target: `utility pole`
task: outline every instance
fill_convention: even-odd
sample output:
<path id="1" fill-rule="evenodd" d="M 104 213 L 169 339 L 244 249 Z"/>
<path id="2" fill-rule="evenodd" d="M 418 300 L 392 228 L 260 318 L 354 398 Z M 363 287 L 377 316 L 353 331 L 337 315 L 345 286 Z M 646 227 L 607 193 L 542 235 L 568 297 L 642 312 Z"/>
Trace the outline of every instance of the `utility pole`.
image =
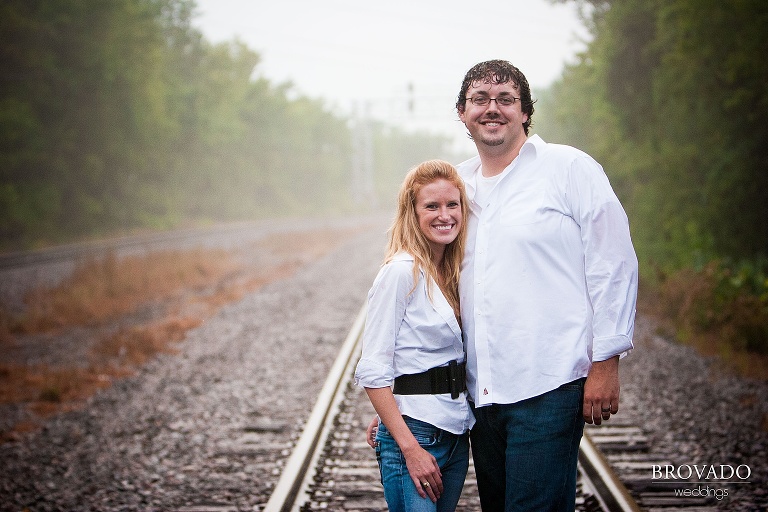
<path id="1" fill-rule="evenodd" d="M 355 113 L 352 124 L 352 175 L 350 191 L 354 205 L 364 205 L 366 210 L 375 210 L 378 206 L 375 191 L 373 145 L 373 136 L 370 118 L 371 101 L 366 101 L 362 109 L 355 108 Z"/>

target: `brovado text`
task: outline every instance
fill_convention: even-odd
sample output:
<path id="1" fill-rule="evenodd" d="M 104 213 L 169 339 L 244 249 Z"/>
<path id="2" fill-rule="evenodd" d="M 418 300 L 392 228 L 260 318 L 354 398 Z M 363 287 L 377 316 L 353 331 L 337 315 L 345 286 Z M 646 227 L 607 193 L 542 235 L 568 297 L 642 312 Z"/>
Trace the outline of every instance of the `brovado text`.
<path id="1" fill-rule="evenodd" d="M 748 480 L 751 475 L 751 470 L 749 466 L 744 464 L 736 466 L 729 464 L 711 465 L 699 465 L 683 464 L 678 466 L 668 465 L 652 465 L 652 480 L 686 480 L 695 476 L 698 480 L 714 480 L 725 482 L 735 478 L 742 481 Z"/>

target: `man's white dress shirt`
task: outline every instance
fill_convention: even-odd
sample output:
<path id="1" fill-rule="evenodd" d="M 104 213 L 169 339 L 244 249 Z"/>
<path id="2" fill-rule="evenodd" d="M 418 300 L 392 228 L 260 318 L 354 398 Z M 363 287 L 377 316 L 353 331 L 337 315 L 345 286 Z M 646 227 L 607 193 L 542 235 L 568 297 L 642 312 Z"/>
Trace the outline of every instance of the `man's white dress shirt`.
<path id="1" fill-rule="evenodd" d="M 637 259 L 631 242 L 627 217 L 601 166 L 587 154 L 572 147 L 546 143 L 536 134 L 527 139 L 518 156 L 501 174 L 481 205 L 475 199 L 481 164 L 478 156 L 457 166 L 465 182 L 471 210 L 468 222 L 468 244 L 462 266 L 460 289 L 462 324 L 466 343 L 469 392 L 476 406 L 512 403 L 536 396 L 587 375 L 592 361 L 601 361 L 631 351 L 637 291 Z"/>
<path id="2" fill-rule="evenodd" d="M 422 270 L 413 293 L 413 256 L 401 252 L 381 268 L 368 294 L 368 308 L 362 343 L 362 354 L 355 371 L 356 385 L 371 388 L 391 387 L 396 376 L 420 373 L 434 367 L 447 365 L 451 360 L 462 362 L 465 358 L 461 330 L 453 310 L 437 284 L 432 281 L 432 301 L 428 298 L 425 274 Z M 468 405 L 466 390 L 455 400 L 449 394 L 427 395 L 394 395 L 401 414 L 423 421 L 455 434 L 460 434 L 472 427 L 474 418 Z"/>

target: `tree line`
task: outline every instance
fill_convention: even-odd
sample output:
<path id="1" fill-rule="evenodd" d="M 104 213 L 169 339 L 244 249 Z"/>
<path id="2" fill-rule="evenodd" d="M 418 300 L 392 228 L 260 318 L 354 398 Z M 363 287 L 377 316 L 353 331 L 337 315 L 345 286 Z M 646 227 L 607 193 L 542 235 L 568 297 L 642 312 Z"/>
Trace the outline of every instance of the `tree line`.
<path id="1" fill-rule="evenodd" d="M 356 148 L 351 147 L 354 122 L 318 100 L 297 94 L 290 83 L 274 83 L 257 75 L 260 55 L 237 41 L 212 45 L 193 26 L 194 0 L 7 0 L 0 4 L 0 239 L 5 250 L 142 229 L 163 229 L 199 223 L 279 216 L 360 211 L 389 200 L 406 169 L 422 160 L 450 154 L 448 138 L 423 133 L 407 134 L 379 123 L 367 122 L 374 172 L 364 194 L 351 186 Z"/>
<path id="2" fill-rule="evenodd" d="M 633 224 L 632 231 L 646 261 L 670 270 L 720 257 L 738 259 L 764 257 L 768 252 L 768 58 L 768 3 L 758 0 L 732 0 L 724 3 L 705 0 L 596 0 L 581 2 L 593 38 L 576 63 L 568 66 L 560 79 L 542 95 L 540 124 L 550 138 L 568 141 L 596 156 L 604 165 L 625 204 Z"/>
<path id="3" fill-rule="evenodd" d="M 579 4 L 592 37 L 585 51 L 566 69 L 560 79 L 540 95 L 538 123 L 545 138 L 576 145 L 601 161 L 627 211 L 646 289 L 665 289 L 671 313 L 706 330 L 720 325 L 736 343 L 768 354 L 768 119 L 768 3 L 761 0 L 580 0 Z"/>

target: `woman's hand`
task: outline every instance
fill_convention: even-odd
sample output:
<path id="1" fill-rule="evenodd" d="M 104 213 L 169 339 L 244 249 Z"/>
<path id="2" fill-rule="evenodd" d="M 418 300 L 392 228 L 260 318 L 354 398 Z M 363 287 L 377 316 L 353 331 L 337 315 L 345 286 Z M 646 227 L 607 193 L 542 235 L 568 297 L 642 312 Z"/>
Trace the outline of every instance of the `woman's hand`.
<path id="1" fill-rule="evenodd" d="M 421 447 L 405 422 L 398 408 L 391 388 L 385 387 L 383 388 L 365 388 L 373 406 L 387 430 L 397 444 L 406 460 L 407 468 L 419 495 L 423 498 L 429 497 L 435 503 L 443 491 L 442 476 L 435 457 Z M 379 424 L 374 417 L 367 429 L 367 441 L 370 446 L 375 446 L 375 442 L 371 439 L 372 429 Z"/>
<path id="2" fill-rule="evenodd" d="M 436 502 L 439 498 L 443 491 L 443 485 L 441 477 L 441 473 L 435 457 L 418 445 L 417 445 L 407 451 L 403 452 L 409 473 L 419 494 L 423 498 L 428 496 L 431 501 Z"/>

